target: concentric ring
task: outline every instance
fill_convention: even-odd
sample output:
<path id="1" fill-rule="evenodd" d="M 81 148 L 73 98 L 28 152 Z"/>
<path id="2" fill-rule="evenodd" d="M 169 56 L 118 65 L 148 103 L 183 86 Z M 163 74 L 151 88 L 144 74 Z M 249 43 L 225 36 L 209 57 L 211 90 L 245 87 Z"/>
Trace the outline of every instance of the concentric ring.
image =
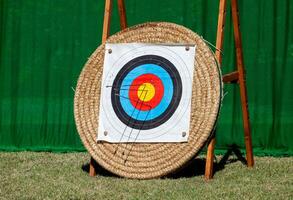
<path id="1" fill-rule="evenodd" d="M 137 57 L 126 63 L 118 73 L 113 83 L 111 95 L 112 106 L 118 118 L 126 125 L 135 129 L 142 130 L 148 130 L 160 126 L 172 116 L 179 104 L 182 94 L 182 82 L 178 71 L 174 65 L 169 60 L 157 55 L 146 55 Z M 164 88 L 164 93 L 158 105 L 145 111 L 141 109 L 141 104 L 137 103 L 136 106 L 132 106 L 131 99 L 128 95 L 134 80 L 138 77 L 147 74 L 153 74 L 159 78 L 163 84 Z M 143 105 L 148 106 L 148 103 Z"/>
<path id="2" fill-rule="evenodd" d="M 128 97 L 131 103 L 134 108 L 139 108 L 139 110 L 144 111 L 149 111 L 157 106 L 161 101 L 163 97 L 164 91 L 164 86 L 160 78 L 157 76 L 153 74 L 143 74 L 134 79 L 129 88 Z M 120 87 L 123 88 L 123 85 Z"/>

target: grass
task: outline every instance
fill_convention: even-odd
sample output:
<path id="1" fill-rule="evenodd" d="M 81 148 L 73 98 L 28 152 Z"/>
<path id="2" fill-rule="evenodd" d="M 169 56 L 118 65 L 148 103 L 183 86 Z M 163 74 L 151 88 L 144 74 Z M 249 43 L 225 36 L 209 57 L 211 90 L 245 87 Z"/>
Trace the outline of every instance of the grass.
<path id="1" fill-rule="evenodd" d="M 86 171 L 89 155 L 86 153 L 63 153 L 65 154 L 26 152 L 13 153 L 1 152 L 0 157 L 0 199 L 180 199 L 285 199 L 293 199 L 293 157 L 276 158 L 270 157 L 255 157 L 255 167 L 252 169 L 247 168 L 239 161 L 232 157 L 228 161 L 223 167 L 219 168 L 212 181 L 206 182 L 203 178 L 204 159 L 199 159 L 190 167 L 185 169 L 185 173 L 180 173 L 168 178 L 149 180 L 133 180 L 111 176 L 107 173 L 101 173 L 95 177 L 89 177 Z"/>

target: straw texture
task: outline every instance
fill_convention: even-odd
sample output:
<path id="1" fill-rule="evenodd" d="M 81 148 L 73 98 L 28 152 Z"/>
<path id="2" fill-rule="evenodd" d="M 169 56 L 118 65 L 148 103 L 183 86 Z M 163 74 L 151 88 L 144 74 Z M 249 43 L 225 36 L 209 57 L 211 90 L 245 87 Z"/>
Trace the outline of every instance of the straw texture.
<path id="1" fill-rule="evenodd" d="M 112 144 L 105 142 L 96 142 L 99 118 L 99 109 L 102 73 L 103 67 L 105 44 L 100 45 L 91 56 L 81 72 L 77 85 L 74 102 L 74 111 L 76 124 L 79 134 L 84 145 L 94 159 L 102 166 L 108 170 L 118 175 L 129 178 L 146 179 L 160 177 L 172 172 L 180 168 L 195 156 L 205 144 L 212 133 L 217 119 L 222 97 L 222 85 L 220 72 L 212 52 L 203 40 L 197 34 L 182 26 L 170 23 L 162 22 L 157 23 L 153 22 L 138 25 L 124 30 L 110 37 L 106 42 L 113 43 L 174 43 L 195 44 L 197 45 L 195 61 L 191 110 L 190 132 L 188 142 L 184 143 L 132 144 Z"/>

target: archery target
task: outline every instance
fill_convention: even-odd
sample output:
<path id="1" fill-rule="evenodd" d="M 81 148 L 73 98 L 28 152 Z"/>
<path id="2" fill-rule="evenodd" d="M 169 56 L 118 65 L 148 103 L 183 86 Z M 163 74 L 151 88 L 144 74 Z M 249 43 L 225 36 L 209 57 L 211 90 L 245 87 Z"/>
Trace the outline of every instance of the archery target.
<path id="1" fill-rule="evenodd" d="M 105 51 L 104 66 L 102 79 L 98 133 L 97 139 L 110 142 L 184 142 L 188 141 L 190 117 L 191 97 L 192 90 L 195 49 L 195 45 L 164 45 L 132 43 L 126 44 L 106 44 Z"/>
<path id="2" fill-rule="evenodd" d="M 77 130 L 84 145 L 94 160 L 104 168 L 117 175 L 129 178 L 146 179 L 161 177 L 171 173 L 188 164 L 190 160 L 196 157 L 211 135 L 216 125 L 222 98 L 222 76 L 212 51 L 202 38 L 191 30 L 176 24 L 165 22 L 149 22 L 128 28 L 109 37 L 106 43 L 101 44 L 88 59 L 80 74 L 77 84 L 74 99 L 74 114 Z M 132 60 L 147 55 L 161 56 L 173 64 L 163 67 L 158 63 L 154 64 L 166 71 L 173 84 L 174 74 L 167 72 L 173 65 L 177 69 L 181 83 L 181 97 L 178 105 L 169 118 L 151 128 L 150 123 L 142 129 L 137 129 L 127 125 L 120 118 L 129 112 L 123 108 L 127 102 L 123 102 L 121 93 L 126 89 L 126 96 L 129 100 L 128 104 L 144 112 L 150 110 L 149 115 L 155 110 L 149 108 L 149 104 L 155 106 L 160 104 L 166 91 L 165 83 L 159 75 L 147 72 L 135 77 L 130 76 L 139 66 L 134 67 L 130 72 L 124 72 L 123 67 Z M 112 92 L 116 92 L 121 98 L 116 100 L 117 106 L 121 105 L 119 118 L 113 107 Z M 132 85 L 128 87 L 120 78 L 132 78 Z M 115 83 L 121 82 L 121 87 L 113 87 Z M 157 116 L 153 115 L 153 121 L 159 121 Z M 196 49 L 190 45 L 180 45 L 183 44 L 196 44 Z M 133 120 L 139 121 L 139 117 L 133 116 Z M 189 94 L 192 86 L 191 103 Z M 165 144 L 159 141 L 173 141 L 173 143 L 165 142 Z M 169 89 L 175 86 L 168 84 Z M 131 143 L 118 143 L 127 141 Z M 189 66 L 193 61 L 193 67 Z M 166 98 L 163 102 L 169 102 Z M 190 130 L 183 134 L 186 129 Z M 162 108 L 161 113 L 165 114 Z M 185 116 L 190 117 L 189 121 Z M 153 143 L 147 141 L 155 141 Z"/>

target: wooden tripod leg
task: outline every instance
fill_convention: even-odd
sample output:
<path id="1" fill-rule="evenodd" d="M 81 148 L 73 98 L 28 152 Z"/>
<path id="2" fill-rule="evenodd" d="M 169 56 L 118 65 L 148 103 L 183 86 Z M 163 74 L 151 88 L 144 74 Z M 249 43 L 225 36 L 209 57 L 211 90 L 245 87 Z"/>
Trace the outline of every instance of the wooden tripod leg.
<path id="1" fill-rule="evenodd" d="M 214 151 L 215 145 L 216 139 L 215 141 L 215 136 L 212 137 L 208 145 L 207 153 L 206 157 L 205 174 L 205 179 L 208 180 L 213 178 L 214 159 Z"/>
<path id="2" fill-rule="evenodd" d="M 91 157 L 89 165 L 89 175 L 91 176 L 95 176 L 96 174 L 96 170 L 95 165 L 96 167 L 96 161 Z"/>
<path id="3" fill-rule="evenodd" d="M 112 10 L 112 0 L 106 0 L 105 3 L 104 19 L 103 26 L 102 43 L 105 43 L 107 39 L 109 36 L 110 30 L 110 26 Z M 96 170 L 95 165 L 96 167 L 96 161 L 91 157 L 89 165 L 89 175 L 91 176 L 95 176 L 96 174 Z"/>
<path id="4" fill-rule="evenodd" d="M 224 30 L 226 11 L 226 0 L 220 0 L 219 8 L 218 23 L 217 30 L 216 47 L 217 49 L 215 54 L 218 62 L 221 66 L 222 60 L 222 56 L 221 52 L 223 45 L 224 34 Z M 205 175 L 205 179 L 208 180 L 212 178 L 213 176 L 213 166 L 214 156 L 215 140 L 215 136 L 213 136 L 208 145 L 207 153 L 206 158 Z"/>
<path id="5" fill-rule="evenodd" d="M 247 100 L 247 92 L 246 88 L 244 67 L 243 56 L 242 47 L 241 34 L 239 24 L 239 20 L 238 7 L 237 0 L 232 0 L 231 2 L 232 10 L 233 26 L 234 30 L 234 34 L 236 51 L 237 67 L 239 75 L 239 82 L 240 92 L 242 111 L 243 119 L 244 133 L 246 149 L 246 155 L 247 163 L 248 167 L 253 167 L 254 163 L 252 147 L 251 133 L 248 109 Z"/>
<path id="6" fill-rule="evenodd" d="M 107 38 L 109 37 L 110 31 L 110 27 L 112 11 L 112 0 L 106 0 L 105 3 L 104 20 L 103 26 L 103 30 L 102 41 L 103 43 L 106 42 Z"/>
<path id="7" fill-rule="evenodd" d="M 226 19 L 226 0 L 220 0 L 219 9 L 218 21 L 217 30 L 216 47 L 216 49 L 215 56 L 217 60 L 221 67 L 222 61 L 222 56 L 221 52 L 223 47 L 224 37 L 225 17 Z"/>
<path id="8" fill-rule="evenodd" d="M 127 24 L 126 13 L 125 7 L 124 0 L 118 0 L 118 7 L 120 19 L 120 24 L 121 30 L 123 30 L 127 28 Z"/>

